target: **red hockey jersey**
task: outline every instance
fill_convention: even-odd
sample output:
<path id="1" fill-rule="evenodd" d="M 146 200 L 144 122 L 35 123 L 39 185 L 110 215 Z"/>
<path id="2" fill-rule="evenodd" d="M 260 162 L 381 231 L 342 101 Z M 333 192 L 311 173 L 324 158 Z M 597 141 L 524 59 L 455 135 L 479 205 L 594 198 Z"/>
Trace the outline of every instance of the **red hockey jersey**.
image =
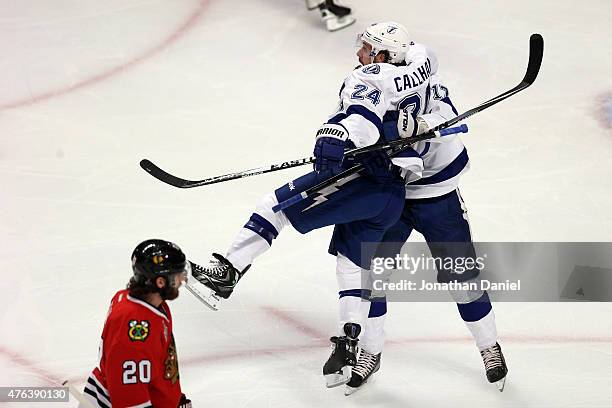
<path id="1" fill-rule="evenodd" d="M 158 309 L 143 301 L 129 296 L 128 290 L 121 290 L 113 297 L 105 323 L 100 344 L 98 365 L 89 377 L 83 394 L 96 406 L 117 408 L 128 407 L 140 407 L 172 408 L 177 407 L 181 396 L 177 356 L 172 330 L 172 318 L 168 305 L 164 301 Z"/>

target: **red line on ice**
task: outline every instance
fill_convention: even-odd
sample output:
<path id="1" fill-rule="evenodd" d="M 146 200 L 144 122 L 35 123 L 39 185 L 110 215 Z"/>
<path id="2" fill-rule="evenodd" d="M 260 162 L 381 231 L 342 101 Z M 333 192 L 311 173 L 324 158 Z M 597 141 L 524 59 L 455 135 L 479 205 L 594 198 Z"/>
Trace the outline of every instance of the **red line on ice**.
<path id="1" fill-rule="evenodd" d="M 24 368 L 45 380 L 49 385 L 58 386 L 60 385 L 62 381 L 52 373 L 40 367 L 40 365 L 30 360 L 19 353 L 8 349 L 0 345 L 0 355 L 4 355 L 6 357 L 15 364 Z M 31 384 L 29 385 L 35 386 L 35 384 Z M 9 374 L 10 377 L 10 371 Z"/>
<path id="2" fill-rule="evenodd" d="M 594 115 L 598 122 L 600 126 L 606 129 L 612 129 L 612 92 L 607 92 L 596 97 L 596 107 Z"/>
<path id="3" fill-rule="evenodd" d="M 293 315 L 285 311 L 269 306 L 265 306 L 261 308 L 261 309 L 278 320 L 282 321 L 295 329 L 311 337 L 319 339 L 322 338 L 326 338 L 328 335 L 309 325 L 304 322 L 299 320 Z"/>
<path id="4" fill-rule="evenodd" d="M 187 19 L 176 28 L 165 38 L 160 43 L 145 51 L 137 55 L 127 62 L 82 80 L 72 85 L 44 92 L 19 100 L 0 104 L 0 111 L 22 107 L 31 105 L 68 94 L 75 91 L 91 86 L 120 74 L 150 59 L 170 46 L 192 29 L 201 18 L 210 0 L 201 0 L 197 7 Z"/>
<path id="5" fill-rule="evenodd" d="M 180 359 L 180 363 L 187 366 L 209 363 L 221 362 L 234 359 L 242 359 L 250 357 L 258 358 L 267 355 L 275 357 L 282 353 L 291 353 L 324 348 L 328 347 L 327 338 L 316 330 L 302 323 L 287 313 L 269 307 L 275 315 L 282 316 L 281 320 L 292 325 L 297 324 L 294 328 L 319 339 L 311 344 L 291 345 L 257 349 L 247 349 L 196 356 Z M 499 340 L 504 344 L 545 344 L 612 343 L 612 336 L 536 336 L 502 335 Z M 20 354 L 0 345 L 0 354 L 6 357 L 15 364 L 33 373 L 53 386 L 61 385 L 61 380 L 54 374 Z M 400 346 L 414 344 L 474 343 L 470 336 L 447 336 L 437 337 L 431 336 L 429 337 L 420 337 L 402 338 L 394 340 L 390 339 L 385 342 L 386 346 Z M 89 373 L 69 378 L 69 382 L 76 384 L 83 382 Z"/>
<path id="6" fill-rule="evenodd" d="M 499 338 L 502 344 L 508 343 L 513 344 L 567 344 L 590 343 L 612 343 L 612 337 L 608 336 L 594 336 L 590 337 L 584 336 L 580 337 L 576 336 L 532 336 L 510 335 L 500 335 Z M 390 339 L 385 341 L 385 345 L 423 344 L 450 343 L 474 343 L 473 337 L 465 336 L 451 336 L 445 337 L 435 336 L 429 337 L 421 337 L 401 338 L 396 340 Z"/>

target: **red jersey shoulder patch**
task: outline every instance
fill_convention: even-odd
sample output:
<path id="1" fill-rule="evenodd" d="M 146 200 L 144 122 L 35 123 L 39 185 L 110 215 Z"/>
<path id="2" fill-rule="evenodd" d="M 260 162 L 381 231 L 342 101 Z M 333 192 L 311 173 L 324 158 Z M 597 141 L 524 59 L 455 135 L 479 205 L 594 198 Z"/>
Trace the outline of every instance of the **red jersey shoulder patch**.
<path id="1" fill-rule="evenodd" d="M 131 341 L 144 341 L 148 338 L 149 332 L 150 322 L 146 320 L 137 320 L 131 319 L 128 324 L 128 336 Z"/>

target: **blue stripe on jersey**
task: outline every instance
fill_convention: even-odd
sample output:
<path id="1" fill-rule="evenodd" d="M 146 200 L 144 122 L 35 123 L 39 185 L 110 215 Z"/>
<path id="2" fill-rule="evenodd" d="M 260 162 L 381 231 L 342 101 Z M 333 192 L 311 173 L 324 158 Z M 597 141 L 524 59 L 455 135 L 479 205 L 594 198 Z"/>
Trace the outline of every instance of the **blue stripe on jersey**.
<path id="1" fill-rule="evenodd" d="M 373 112 L 361 105 L 352 105 L 347 108 L 346 113 L 340 113 L 331 118 L 327 123 L 334 124 L 338 124 L 342 120 L 353 114 L 356 114 L 361 116 L 372 123 L 378 130 L 380 134 L 383 134 L 382 123 L 381 119 Z"/>
<path id="2" fill-rule="evenodd" d="M 373 318 L 382 316 L 387 313 L 387 306 L 386 297 L 380 298 L 374 298 L 370 300 L 370 307 L 369 311 L 368 318 Z"/>
<path id="3" fill-rule="evenodd" d="M 459 115 L 459 114 L 457 110 L 454 106 L 449 97 L 447 95 L 445 98 L 441 99 L 441 101 L 449 105 L 454 113 L 456 114 L 454 115 Z"/>
<path id="4" fill-rule="evenodd" d="M 426 142 L 423 151 L 420 153 L 418 154 L 422 157 L 423 156 L 429 151 L 431 143 L 430 142 Z"/>
<path id="5" fill-rule="evenodd" d="M 339 298 L 342 298 L 348 296 L 353 297 L 357 297 L 361 298 L 365 300 L 369 299 L 371 292 L 371 290 L 367 289 L 351 289 L 349 290 L 339 291 Z"/>
<path id="6" fill-rule="evenodd" d="M 445 181 L 454 177 L 461 173 L 461 172 L 466 166 L 469 160 L 466 147 L 462 152 L 448 165 L 439 172 L 429 177 L 422 178 L 413 182 L 407 184 L 412 185 L 427 185 L 439 183 Z"/>
<path id="7" fill-rule="evenodd" d="M 278 232 L 274 226 L 267 220 L 263 217 L 258 214 L 253 213 L 248 222 L 243 227 L 256 233 L 266 240 L 270 246 L 272 244 L 272 240 L 278 236 Z"/>
<path id="8" fill-rule="evenodd" d="M 487 292 L 485 291 L 482 296 L 478 299 L 470 303 L 465 304 L 461 304 L 457 303 L 458 310 L 463 320 L 467 322 L 473 322 L 478 321 L 485 317 L 491 311 L 492 307 L 489 297 Z"/>

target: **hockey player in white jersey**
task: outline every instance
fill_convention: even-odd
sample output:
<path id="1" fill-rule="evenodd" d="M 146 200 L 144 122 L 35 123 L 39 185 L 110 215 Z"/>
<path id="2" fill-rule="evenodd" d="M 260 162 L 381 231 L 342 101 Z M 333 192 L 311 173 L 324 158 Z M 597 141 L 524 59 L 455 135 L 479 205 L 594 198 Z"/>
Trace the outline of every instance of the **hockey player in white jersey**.
<path id="1" fill-rule="evenodd" d="M 422 172 L 422 159 L 413 151 L 393 159 L 393 166 L 385 153 L 373 153 L 357 159 L 365 165 L 365 171 L 341 180 L 332 187 L 279 212 L 271 210 L 275 205 L 319 183 L 342 169 L 354 165 L 354 159 L 344 160 L 345 148 L 369 146 L 379 141 L 383 128 L 383 119 L 388 111 L 398 111 L 427 98 L 429 82 L 437 62 L 426 57 L 406 63 L 406 54 L 410 46 L 408 32 L 398 23 L 384 23 L 369 27 L 363 34 L 363 44 L 376 44 L 366 49 L 361 46 L 357 55 L 364 66 L 352 71 L 341 85 L 338 109 L 317 132 L 314 149 L 315 171 L 290 182 L 260 200 L 254 212 L 229 247 L 225 255 L 215 254 L 208 266 L 192 265 L 194 279 L 210 290 L 208 295 L 201 289 L 203 299 L 213 302 L 231 295 L 236 285 L 256 258 L 268 250 L 283 228 L 290 225 L 302 234 L 324 226 L 335 225 L 330 251 L 337 259 L 336 275 L 339 286 L 340 317 L 337 336 L 332 336 L 333 351 L 323 369 L 328 387 L 345 384 L 351 379 L 350 366 L 355 365 L 355 353 L 359 335 L 371 311 L 370 303 L 361 300 L 369 298 L 369 290 L 362 286 L 362 269 L 370 269 L 373 253 L 364 253 L 361 245 L 365 242 L 380 242 L 386 230 L 398 221 L 404 204 L 405 190 L 403 175 Z"/>
<path id="2" fill-rule="evenodd" d="M 459 177 L 470 168 L 467 151 L 459 136 L 450 136 L 446 138 L 413 144 L 413 153 L 422 160 L 423 172 L 406 174 L 406 199 L 402 216 L 399 221 L 386 232 L 377 256 L 394 257 L 414 229 L 423 234 L 434 256 L 442 242 L 466 242 L 465 251 L 474 251 L 465 205 L 458 189 Z M 425 60 L 432 61 L 431 76 L 426 94 L 413 93 L 404 104 L 405 109 L 388 114 L 383 125 L 385 139 L 390 140 L 414 136 L 453 118 L 458 114 L 450 98 L 449 92 L 437 73 L 437 59 L 430 49 L 420 44 L 412 43 L 406 58 L 406 64 L 419 66 Z M 482 356 L 488 382 L 496 382 L 501 392 L 504 386 L 507 369 L 503 354 L 497 340 L 495 318 L 487 293 L 483 291 L 458 291 L 451 291 L 451 296 L 456 301 L 460 315 L 473 336 Z M 386 313 L 386 303 L 384 298 L 373 299 L 370 314 L 362 335 L 359 359 L 347 388 L 347 393 L 353 393 L 367 381 L 369 377 L 379 369 L 384 339 L 384 321 Z M 457 278 L 449 275 L 447 271 L 439 271 L 438 281 L 468 281 L 477 277 L 477 270 Z M 371 41 L 367 35 L 363 37 L 364 42 Z M 371 47 L 366 43 L 364 47 Z"/>

